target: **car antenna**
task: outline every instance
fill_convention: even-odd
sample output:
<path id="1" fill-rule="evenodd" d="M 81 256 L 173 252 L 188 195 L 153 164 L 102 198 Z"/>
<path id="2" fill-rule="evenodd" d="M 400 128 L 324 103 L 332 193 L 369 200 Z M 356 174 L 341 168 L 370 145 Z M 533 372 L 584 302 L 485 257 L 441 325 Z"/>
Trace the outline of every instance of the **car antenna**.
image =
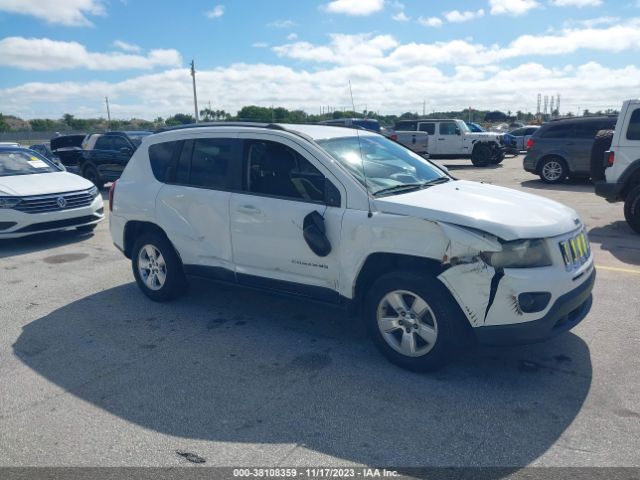
<path id="1" fill-rule="evenodd" d="M 365 169 L 365 164 L 363 155 L 362 150 L 360 137 L 359 132 L 359 128 L 356 128 L 356 134 L 357 136 L 363 174 L 364 178 L 365 188 L 367 196 L 368 206 L 368 218 L 372 217 L 371 201 L 370 194 L 368 187 L 367 177 Z M 351 82 L 349 78 L 349 88 L 353 112 L 355 116 L 356 113 L 355 106 L 352 89 Z"/>

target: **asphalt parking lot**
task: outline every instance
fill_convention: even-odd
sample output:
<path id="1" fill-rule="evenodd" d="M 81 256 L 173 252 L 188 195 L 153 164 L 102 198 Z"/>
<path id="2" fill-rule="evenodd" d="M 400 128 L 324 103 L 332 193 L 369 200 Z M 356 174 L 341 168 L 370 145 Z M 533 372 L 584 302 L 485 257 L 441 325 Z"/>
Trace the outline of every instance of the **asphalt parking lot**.
<path id="1" fill-rule="evenodd" d="M 441 162 L 456 176 L 516 188 L 555 199 L 576 208 L 587 224 L 598 269 L 592 313 L 573 331 L 545 343 L 520 347 L 475 349 L 436 374 L 420 375 L 397 369 L 376 352 L 359 322 L 337 309 L 203 282 L 194 284 L 186 297 L 171 304 L 154 304 L 141 294 L 134 283 L 128 261 L 112 246 L 106 221 L 89 237 L 70 232 L 0 243 L 0 466 L 181 466 L 201 458 L 209 466 L 332 466 L 336 465 L 417 466 L 640 466 L 640 238 L 625 224 L 621 204 L 611 205 L 593 194 L 592 185 L 581 181 L 550 187 L 522 170 L 520 158 L 511 158 L 496 168 L 477 169 L 466 160 Z"/>

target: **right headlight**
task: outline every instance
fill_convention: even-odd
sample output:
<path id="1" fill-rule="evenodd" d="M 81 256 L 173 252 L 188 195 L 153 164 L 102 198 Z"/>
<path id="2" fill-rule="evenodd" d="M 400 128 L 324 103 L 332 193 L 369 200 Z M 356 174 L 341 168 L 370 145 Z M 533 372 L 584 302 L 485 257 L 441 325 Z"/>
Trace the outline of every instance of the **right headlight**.
<path id="1" fill-rule="evenodd" d="M 0 196 L 0 209 L 4 208 L 9 209 L 14 208 L 19 202 L 20 204 L 21 199 L 16 197 L 4 197 Z"/>
<path id="2" fill-rule="evenodd" d="M 541 239 L 534 239 L 530 240 L 521 240 L 502 243 L 503 250 L 499 252 L 483 252 L 480 257 L 488 264 L 495 268 L 528 268 L 549 266 L 552 265 L 551 257 L 545 241 Z"/>

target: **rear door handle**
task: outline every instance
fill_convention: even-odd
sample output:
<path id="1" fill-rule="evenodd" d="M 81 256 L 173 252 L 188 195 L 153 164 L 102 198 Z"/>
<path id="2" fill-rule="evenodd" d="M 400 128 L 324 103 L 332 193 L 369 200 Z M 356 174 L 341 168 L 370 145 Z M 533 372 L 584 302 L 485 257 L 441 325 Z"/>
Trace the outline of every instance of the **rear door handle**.
<path id="1" fill-rule="evenodd" d="M 438 140 L 445 140 L 445 138 L 438 138 Z"/>
<path id="2" fill-rule="evenodd" d="M 242 205 L 244 206 L 239 206 L 237 209 L 238 212 L 243 213 L 256 215 L 261 213 L 260 209 L 252 205 Z"/>

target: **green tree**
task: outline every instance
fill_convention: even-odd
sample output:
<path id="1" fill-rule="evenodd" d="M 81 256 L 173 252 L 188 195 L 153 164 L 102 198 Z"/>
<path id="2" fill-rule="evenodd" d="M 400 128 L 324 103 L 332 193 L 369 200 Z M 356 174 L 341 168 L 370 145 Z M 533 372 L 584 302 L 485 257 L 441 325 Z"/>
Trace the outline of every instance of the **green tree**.
<path id="1" fill-rule="evenodd" d="M 4 118 L 4 117 L 1 112 L 0 115 L 0 132 L 6 132 L 10 130 L 10 126 L 9 125 Z"/>
<path id="2" fill-rule="evenodd" d="M 195 123 L 195 119 L 192 115 L 179 113 L 173 116 L 169 117 L 164 121 L 167 126 L 174 126 L 179 125 L 190 124 Z"/>

